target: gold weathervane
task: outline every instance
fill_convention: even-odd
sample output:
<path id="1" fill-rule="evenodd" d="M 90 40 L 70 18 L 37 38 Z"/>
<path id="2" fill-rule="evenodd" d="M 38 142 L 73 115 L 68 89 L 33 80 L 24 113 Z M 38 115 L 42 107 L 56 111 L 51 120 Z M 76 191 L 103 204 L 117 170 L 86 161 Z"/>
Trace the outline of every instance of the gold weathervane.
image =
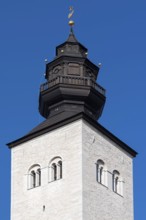
<path id="1" fill-rule="evenodd" d="M 70 13 L 68 14 L 69 24 L 71 27 L 72 28 L 74 24 L 74 21 L 72 20 L 71 19 L 74 13 L 74 9 L 73 6 L 70 6 L 69 9 Z"/>

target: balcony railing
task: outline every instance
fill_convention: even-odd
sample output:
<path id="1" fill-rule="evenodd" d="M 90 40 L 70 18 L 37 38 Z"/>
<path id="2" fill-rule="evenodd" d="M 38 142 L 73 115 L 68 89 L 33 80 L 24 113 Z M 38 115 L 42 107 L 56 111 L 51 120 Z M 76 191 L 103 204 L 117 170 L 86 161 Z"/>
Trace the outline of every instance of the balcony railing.
<path id="1" fill-rule="evenodd" d="M 88 86 L 92 87 L 97 90 L 97 91 L 103 95 L 105 95 L 105 89 L 104 89 L 93 80 L 91 78 L 85 77 L 69 76 L 65 76 L 59 75 L 57 76 L 51 80 L 41 85 L 40 92 L 41 90 L 41 92 L 46 90 L 58 84 L 63 84 L 84 86 Z"/>

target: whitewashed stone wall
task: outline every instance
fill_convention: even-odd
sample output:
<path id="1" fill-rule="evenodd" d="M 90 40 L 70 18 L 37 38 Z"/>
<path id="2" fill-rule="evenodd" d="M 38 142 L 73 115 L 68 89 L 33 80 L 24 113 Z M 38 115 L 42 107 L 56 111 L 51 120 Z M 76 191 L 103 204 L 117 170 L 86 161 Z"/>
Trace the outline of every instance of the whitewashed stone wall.
<path id="1" fill-rule="evenodd" d="M 32 140 L 18 146 L 12 149 L 12 203 L 11 220 L 76 220 L 74 219 L 82 220 L 82 154 L 81 148 L 82 144 L 82 125 L 81 120 L 70 124 L 63 127 L 50 132 Z M 52 158 L 57 156 L 61 156 L 63 163 L 63 179 L 54 182 L 48 183 L 48 166 L 49 162 Z M 42 182 L 41 186 L 30 190 L 27 189 L 27 177 L 28 169 L 34 164 L 39 164 L 42 169 Z M 43 210 L 43 206 L 45 206 L 45 210 Z"/>
<path id="2" fill-rule="evenodd" d="M 132 164 L 132 159 L 130 155 L 118 148 L 118 146 L 102 134 L 90 126 L 85 122 L 83 122 L 83 220 L 133 220 L 133 187 Z M 107 171 L 107 188 L 96 181 L 96 162 L 98 159 L 102 159 L 106 165 Z M 111 174 L 113 170 L 118 170 L 124 181 L 123 186 L 123 197 L 113 192 L 112 185 L 112 174 Z"/>
<path id="3" fill-rule="evenodd" d="M 132 161 L 131 157 L 108 139 L 85 122 L 86 121 L 79 120 L 74 122 L 31 140 L 12 149 L 12 194 L 11 198 L 12 202 L 11 209 L 11 220 L 93 220 L 133 220 L 133 198 L 132 175 Z M 101 159 L 106 163 L 108 171 L 118 170 L 122 176 L 124 181 L 124 192 L 123 197 L 113 192 L 110 182 L 110 172 L 108 175 L 108 188 L 96 182 L 96 160 Z M 54 182 L 48 183 L 48 165 L 51 159 L 57 156 L 61 156 L 63 163 L 63 179 Z M 41 186 L 33 189 L 28 189 L 28 170 L 33 164 L 38 164 L 41 166 L 42 176 Z"/>

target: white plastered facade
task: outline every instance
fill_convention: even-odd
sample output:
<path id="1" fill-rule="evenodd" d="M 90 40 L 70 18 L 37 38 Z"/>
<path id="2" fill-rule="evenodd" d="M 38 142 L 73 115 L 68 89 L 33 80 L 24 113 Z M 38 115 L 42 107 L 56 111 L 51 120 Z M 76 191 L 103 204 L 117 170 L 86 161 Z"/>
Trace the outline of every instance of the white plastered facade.
<path id="1" fill-rule="evenodd" d="M 12 149 L 12 169 L 11 173 L 12 177 L 11 189 L 11 220 L 84 220 L 133 220 L 133 209 L 132 160 L 131 156 L 126 152 L 122 150 L 113 142 L 82 119 L 63 126 L 17 146 Z M 49 182 L 49 162 L 56 157 L 62 158 L 63 178 L 53 182 Z M 28 174 L 29 168 L 36 164 L 40 165 L 41 169 L 41 186 L 32 189 L 28 189 Z M 118 170 L 123 179 L 123 196 L 117 194 L 112 190 L 111 179 L 111 174 L 113 170 Z M 96 181 L 96 163 L 99 159 L 103 160 L 106 166 L 107 172 L 107 186 L 102 185 Z"/>

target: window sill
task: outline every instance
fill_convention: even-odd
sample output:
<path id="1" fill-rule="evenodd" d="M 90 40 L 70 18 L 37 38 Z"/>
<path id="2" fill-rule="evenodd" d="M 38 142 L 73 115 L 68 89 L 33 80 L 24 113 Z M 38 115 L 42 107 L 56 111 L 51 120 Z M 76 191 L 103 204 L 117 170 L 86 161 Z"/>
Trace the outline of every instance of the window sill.
<path id="1" fill-rule="evenodd" d="M 117 192 L 113 191 L 114 193 L 123 198 L 125 197 Z"/>
<path id="2" fill-rule="evenodd" d="M 33 188 L 28 188 L 28 190 L 36 189 L 37 188 L 42 186 L 40 184 L 39 186 L 31 187 Z"/>
<path id="3" fill-rule="evenodd" d="M 64 178 L 59 178 L 61 179 L 54 180 L 47 182 L 50 183 L 57 182 L 63 179 Z"/>
<path id="4" fill-rule="evenodd" d="M 109 188 L 105 185 L 97 181 L 97 183 L 108 189 Z"/>

